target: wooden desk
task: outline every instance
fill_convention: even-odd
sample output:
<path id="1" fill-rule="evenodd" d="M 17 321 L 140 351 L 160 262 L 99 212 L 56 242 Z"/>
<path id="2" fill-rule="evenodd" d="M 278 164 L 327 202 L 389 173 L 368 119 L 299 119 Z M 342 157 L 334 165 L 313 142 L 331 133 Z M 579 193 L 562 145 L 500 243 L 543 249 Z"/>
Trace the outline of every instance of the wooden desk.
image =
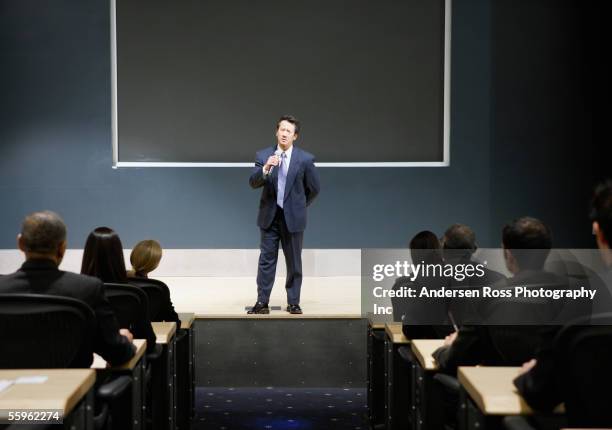
<path id="1" fill-rule="evenodd" d="M 46 410 L 53 409 L 63 411 L 64 428 L 93 429 L 93 405 L 94 399 L 92 389 L 96 379 L 95 371 L 88 369 L 30 369 L 28 370 L 0 370 L 0 380 L 14 380 L 21 377 L 44 376 L 48 378 L 43 382 L 32 384 L 13 384 L 0 393 L 0 418 L 8 419 L 8 410 Z"/>
<path id="2" fill-rule="evenodd" d="M 367 398 L 368 416 L 371 427 L 385 424 L 385 324 L 393 319 L 388 316 L 375 315 L 370 312 L 367 316 L 368 325 L 367 332 Z"/>
<path id="3" fill-rule="evenodd" d="M 512 382 L 515 377 L 519 374 L 520 367 L 459 367 L 458 372 L 458 379 L 460 383 L 470 397 L 484 414 L 489 415 L 512 415 L 533 414 L 532 410 L 517 392 Z"/>
<path id="4" fill-rule="evenodd" d="M 518 393 L 512 382 L 519 373 L 520 367 L 458 367 L 458 379 L 461 386 L 461 408 L 465 404 L 466 414 L 465 419 L 470 428 L 483 428 L 497 426 L 503 416 L 516 415 L 530 415 L 535 413 Z M 556 408 L 555 413 L 563 412 L 563 408 Z"/>
<path id="5" fill-rule="evenodd" d="M 176 348 L 176 361 L 177 365 L 176 370 L 177 398 L 177 428 L 181 430 L 190 428 L 191 421 L 195 414 L 195 323 L 195 313 L 179 313 L 181 324 L 177 337 Z"/>
<path id="6" fill-rule="evenodd" d="M 145 401 L 147 389 L 146 385 L 145 374 L 146 358 L 145 360 L 146 346 L 146 339 L 134 339 L 133 343 L 136 347 L 136 351 L 133 357 L 128 361 L 120 365 L 109 367 L 107 362 L 103 358 L 94 353 L 94 361 L 91 367 L 100 373 L 101 378 L 105 378 L 109 374 L 114 376 L 121 375 L 126 375 L 130 376 L 132 380 L 131 395 L 131 403 L 128 414 L 131 420 L 133 430 L 145 429 Z M 121 427 L 121 423 L 115 423 L 116 426 Z"/>
<path id="7" fill-rule="evenodd" d="M 176 333 L 177 326 L 175 322 L 152 322 L 151 324 L 155 333 L 156 337 L 156 344 L 170 344 L 173 338 Z"/>
<path id="8" fill-rule="evenodd" d="M 388 338 L 395 344 L 399 345 L 406 344 L 410 344 L 410 339 L 406 338 L 402 331 L 402 323 L 398 322 L 394 322 L 390 323 L 385 323 L 385 332 Z"/>
<path id="9" fill-rule="evenodd" d="M 444 424 L 444 413 L 441 413 L 441 409 L 444 399 L 434 393 L 433 377 L 438 367 L 431 354 L 445 342 L 441 339 L 413 339 L 411 343 L 413 370 L 411 381 L 412 423 L 413 421 L 415 430 L 421 430 L 429 428 L 443 428 Z"/>
<path id="10" fill-rule="evenodd" d="M 169 430 L 174 430 L 176 427 L 176 356 L 175 352 L 177 323 L 173 322 L 151 322 L 152 326 L 156 336 L 156 343 L 162 346 L 162 356 L 153 364 L 152 387 L 152 404 L 153 426 L 154 430 L 160 429 Z"/>
<path id="11" fill-rule="evenodd" d="M 179 318 L 181 322 L 181 329 L 190 329 L 195 321 L 195 313 L 178 313 Z"/>
<path id="12" fill-rule="evenodd" d="M 444 341 L 441 339 L 414 339 L 411 343 L 411 349 L 419 365 L 426 371 L 434 371 L 438 369 L 438 365 L 432 356 L 433 352 L 443 345 Z"/>
<path id="13" fill-rule="evenodd" d="M 108 363 L 100 356 L 94 353 L 94 358 L 93 362 L 91 366 L 92 369 L 102 369 L 125 370 L 130 370 L 136 367 L 138 363 L 143 357 L 146 350 L 146 339 L 134 339 L 133 343 L 136 347 L 136 351 L 134 356 L 128 361 L 120 365 L 109 367 Z"/>
<path id="14" fill-rule="evenodd" d="M 410 378 L 412 371 L 411 366 L 404 361 L 399 355 L 398 351 L 400 347 L 410 345 L 410 340 L 405 337 L 402 331 L 402 323 L 399 322 L 385 323 L 385 388 L 386 430 L 395 430 L 407 428 L 410 418 L 410 412 L 406 405 L 408 405 L 410 400 Z"/>

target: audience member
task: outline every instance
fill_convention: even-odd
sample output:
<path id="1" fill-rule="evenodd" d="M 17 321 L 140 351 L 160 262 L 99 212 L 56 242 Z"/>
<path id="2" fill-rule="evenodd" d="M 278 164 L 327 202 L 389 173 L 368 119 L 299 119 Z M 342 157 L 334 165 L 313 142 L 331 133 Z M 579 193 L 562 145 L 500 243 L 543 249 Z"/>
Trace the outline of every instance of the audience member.
<path id="1" fill-rule="evenodd" d="M 112 283 L 127 284 L 128 281 L 123 252 L 123 248 L 119 237 L 115 231 L 107 227 L 98 227 L 90 233 L 86 241 L 84 251 L 81 270 L 82 274 L 94 276 L 106 283 Z M 136 338 L 147 340 L 147 351 L 152 351 L 155 349 L 156 337 L 150 323 L 148 320 L 138 321 L 132 328 L 133 333 Z"/>
<path id="2" fill-rule="evenodd" d="M 104 295 L 103 284 L 96 278 L 63 271 L 58 269 L 66 250 L 66 227 L 60 216 L 50 210 L 29 214 L 23 222 L 21 231 L 17 238 L 18 247 L 25 255 L 26 261 L 17 272 L 0 278 L 0 293 L 33 293 L 69 297 L 81 300 L 92 308 L 96 317 L 96 328 L 93 349 L 108 362 L 114 365 L 120 364 L 130 359 L 134 354 L 134 348 L 131 343 L 132 335 L 127 329 L 119 329 L 119 325 L 111 307 Z M 88 367 L 92 364 L 93 355 L 91 350 L 80 352 L 70 367 Z"/>
<path id="3" fill-rule="evenodd" d="M 478 311 L 483 323 L 492 322 L 499 325 L 476 325 L 462 326 L 459 330 L 446 338 L 444 346 L 435 351 L 433 355 L 442 371 L 455 374 L 457 366 L 482 364 L 487 365 L 519 365 L 535 355 L 536 349 L 544 342 L 550 341 L 557 326 L 507 325 L 509 321 L 493 320 L 500 315 L 515 316 L 514 324 L 527 324 L 529 318 L 536 318 L 544 324 L 553 322 L 560 309 L 550 300 L 542 301 L 535 316 L 532 308 L 507 298 L 480 301 Z M 503 228 L 502 241 L 505 264 L 513 276 L 494 285 L 495 289 L 506 289 L 522 286 L 538 285 L 538 287 L 557 288 L 567 285 L 567 281 L 542 270 L 545 261 L 552 244 L 552 236 L 547 226 L 539 220 L 527 216 L 514 220 Z M 521 310 L 527 310 L 526 314 L 521 314 Z"/>
<path id="4" fill-rule="evenodd" d="M 171 300 L 169 288 L 166 284 L 158 280 L 149 278 L 148 274 L 156 269 L 161 261 L 162 253 L 162 249 L 158 241 L 152 240 L 144 240 L 135 245 L 131 252 L 130 259 L 132 266 L 132 270 L 128 271 L 128 282 L 133 285 L 139 286 L 145 283 L 156 285 L 161 288 L 163 295 L 163 299 L 159 311 L 153 318 L 154 321 L 175 321 L 180 328 L 180 320 L 178 315 L 175 310 Z"/>
<path id="5" fill-rule="evenodd" d="M 595 236 L 598 249 L 602 260 L 604 264 L 604 269 L 599 275 L 601 288 L 598 289 L 597 298 L 594 304 L 593 313 L 612 312 L 612 205 L 612 180 L 608 180 L 597 186 L 591 204 L 591 211 L 592 231 Z"/>
<path id="6" fill-rule="evenodd" d="M 536 410 L 545 411 L 551 410 L 561 402 L 568 401 L 566 406 L 568 415 L 571 419 L 575 415 L 570 406 L 577 405 L 583 412 L 590 410 L 594 416 L 585 418 L 596 421 L 586 422 L 569 422 L 573 426 L 609 426 L 611 422 L 596 422 L 597 418 L 605 415 L 606 411 L 593 411 L 593 407 L 581 408 L 574 399 L 566 398 L 569 394 L 565 388 L 564 383 L 567 363 L 562 353 L 556 349 L 556 345 L 543 345 L 536 358 L 523 363 L 521 375 L 514 380 L 515 385 L 528 404 Z M 605 283 L 604 289 L 609 289 L 612 285 L 612 255 L 610 245 L 612 241 L 612 181 L 608 181 L 596 187 L 591 206 L 591 212 L 592 228 L 605 268 L 601 276 Z M 599 302 L 602 307 L 598 310 L 604 312 L 612 312 L 609 299 Z M 603 399 L 607 393 L 599 393 Z M 603 294 L 608 291 L 597 291 Z M 585 367 L 584 372 L 590 371 Z"/>
<path id="7" fill-rule="evenodd" d="M 448 324 L 448 320 L 446 303 L 437 299 L 417 298 L 393 298 L 392 302 L 394 317 L 402 322 L 402 330 L 409 339 L 430 338 L 442 338 L 453 330 Z M 421 231 L 412 238 L 409 245 L 413 264 L 443 264 L 440 243 L 436 235 L 430 231 Z M 409 277 L 401 277 L 397 279 L 392 288 L 396 290 L 403 288 L 426 287 L 430 289 L 440 288 L 448 283 L 447 278 L 432 276 L 418 276 L 413 280 Z"/>
<path id="8" fill-rule="evenodd" d="M 474 232 L 469 226 L 461 224 L 454 224 L 446 230 L 442 239 L 443 255 L 445 263 L 456 266 L 463 265 L 475 265 L 481 263 L 473 258 L 473 254 L 477 251 L 476 236 Z M 449 301 L 449 313 L 452 315 L 454 322 L 460 325 L 468 324 L 478 320 L 476 308 L 477 300 L 456 298 Z M 483 266 L 484 276 L 471 276 L 459 281 L 452 279 L 450 284 L 452 288 L 466 288 L 475 289 L 486 286 L 490 286 L 504 279 L 506 276 Z"/>

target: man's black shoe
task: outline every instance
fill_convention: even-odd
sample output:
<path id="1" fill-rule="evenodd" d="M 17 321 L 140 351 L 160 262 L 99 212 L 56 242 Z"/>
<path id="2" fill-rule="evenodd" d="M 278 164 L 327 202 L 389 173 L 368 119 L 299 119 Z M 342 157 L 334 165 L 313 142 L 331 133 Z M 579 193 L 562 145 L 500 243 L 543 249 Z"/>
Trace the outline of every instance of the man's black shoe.
<path id="1" fill-rule="evenodd" d="M 292 304 L 287 306 L 286 311 L 290 313 L 291 314 L 301 314 L 303 313 L 302 310 L 298 304 Z"/>
<path id="2" fill-rule="evenodd" d="M 268 305 L 260 302 L 256 302 L 256 303 L 248 312 L 247 310 L 247 314 L 269 314 L 270 312 Z"/>

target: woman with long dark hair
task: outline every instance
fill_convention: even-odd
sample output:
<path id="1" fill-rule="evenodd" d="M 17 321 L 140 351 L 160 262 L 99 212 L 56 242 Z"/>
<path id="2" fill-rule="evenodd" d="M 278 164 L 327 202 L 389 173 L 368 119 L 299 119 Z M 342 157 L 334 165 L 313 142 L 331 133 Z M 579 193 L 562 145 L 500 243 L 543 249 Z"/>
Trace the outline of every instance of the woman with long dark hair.
<path id="1" fill-rule="evenodd" d="M 86 240 L 82 262 L 81 273 L 99 278 L 106 283 L 127 283 L 127 277 L 122 244 L 120 239 L 116 232 L 108 227 L 98 227 L 91 232 Z"/>
<path id="2" fill-rule="evenodd" d="M 105 283 L 114 283 L 127 284 L 128 281 L 121 241 L 117 233 L 109 227 L 98 227 L 91 232 L 86 240 L 82 262 L 81 273 L 99 278 Z M 135 321 L 131 330 L 135 339 L 147 339 L 147 351 L 151 351 L 155 349 L 156 337 L 149 320 L 147 311 L 142 313 L 147 319 Z"/>
<path id="3" fill-rule="evenodd" d="M 448 324 L 447 315 L 447 304 L 439 299 L 413 298 L 392 298 L 392 303 L 394 315 L 394 319 L 401 320 L 403 333 L 410 339 L 430 338 L 443 338 L 452 332 L 453 328 Z M 421 231 L 412 238 L 409 245 L 412 263 L 416 265 L 443 265 L 444 261 L 442 255 L 441 245 L 437 236 L 432 231 Z M 423 287 L 430 289 L 437 289 L 447 285 L 448 281 L 444 276 L 424 276 L 420 275 L 411 280 L 410 276 L 398 278 L 392 288 L 396 290 L 404 288 L 414 288 L 418 290 Z"/>

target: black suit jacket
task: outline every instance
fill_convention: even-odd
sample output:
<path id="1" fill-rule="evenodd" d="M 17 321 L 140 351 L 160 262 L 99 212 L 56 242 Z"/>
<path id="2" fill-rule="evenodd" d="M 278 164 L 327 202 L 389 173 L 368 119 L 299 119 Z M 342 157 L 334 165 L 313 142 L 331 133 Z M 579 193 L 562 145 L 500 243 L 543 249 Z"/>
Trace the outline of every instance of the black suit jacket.
<path id="1" fill-rule="evenodd" d="M 547 411 L 551 410 L 561 402 L 567 401 L 565 385 L 566 374 L 571 371 L 559 350 L 553 344 L 547 344 L 536 354 L 537 363 L 535 367 L 515 379 L 514 384 L 527 403 L 535 410 Z M 612 304 L 608 290 L 612 285 L 612 269 L 599 275 L 601 281 L 598 286 L 598 291 L 596 296 L 601 295 L 601 305 L 606 307 L 598 308 L 595 313 L 602 312 L 612 312 Z M 603 399 L 609 393 L 605 392 L 600 394 Z M 568 416 L 572 411 L 568 410 Z M 598 284 L 593 280 L 593 284 Z M 587 425 L 583 423 L 578 425 Z"/>
<path id="2" fill-rule="evenodd" d="M 44 294 L 75 298 L 84 302 L 92 308 L 96 316 L 97 321 L 95 338 L 93 342 L 93 350 L 113 365 L 124 363 L 134 355 L 135 350 L 133 345 L 123 336 L 119 335 L 119 325 L 109 303 L 104 295 L 102 282 L 98 279 L 92 277 L 59 270 L 53 261 L 44 259 L 27 260 L 18 271 L 0 278 L 0 293 L 33 294 Z M 90 367 L 94 356 L 90 354 L 82 358 L 79 363 L 73 363 L 73 367 Z"/>
<path id="3" fill-rule="evenodd" d="M 479 320 L 478 307 L 479 301 L 472 298 L 455 298 L 448 300 L 448 311 L 452 316 L 456 325 L 463 326 Z M 461 281 L 451 278 L 449 287 L 453 289 L 481 289 L 486 286 L 492 286 L 503 281 L 507 278 L 500 273 L 484 267 L 484 277 L 475 276 L 467 277 Z M 481 263 L 468 256 L 459 257 L 457 258 L 448 258 L 445 263 L 455 265 L 475 265 Z M 449 252 L 449 249 L 444 252 Z"/>
<path id="4" fill-rule="evenodd" d="M 402 330 L 405 336 L 409 339 L 434 339 L 443 338 L 454 330 L 448 320 L 447 307 L 447 303 L 440 299 L 393 297 L 391 300 L 393 311 L 394 321 L 402 322 Z M 392 290 L 399 290 L 403 288 L 415 288 L 418 290 L 423 287 L 430 289 L 436 289 L 449 285 L 449 280 L 445 278 L 435 277 L 420 277 L 411 282 L 410 277 L 401 277 L 395 280 Z"/>
<path id="5" fill-rule="evenodd" d="M 556 333 L 559 327 L 554 325 L 477 325 L 461 326 L 458 335 L 452 345 L 441 347 L 432 354 L 438 363 L 440 370 L 444 372 L 454 374 L 458 366 L 481 365 L 510 365 L 519 366 L 535 356 L 537 350 L 549 344 Z M 567 281 L 553 274 L 541 271 L 524 271 L 511 278 L 498 283 L 493 287 L 500 288 L 509 288 L 521 285 L 567 285 Z M 505 299 L 479 301 L 478 311 L 484 322 L 491 313 L 491 309 L 496 309 L 492 316 L 496 317 L 495 312 L 504 310 Z M 541 308 L 542 315 L 536 315 L 544 321 L 553 321 L 559 311 L 559 304 L 549 301 L 544 301 Z M 512 311 L 517 308 L 510 308 L 506 310 Z"/>

